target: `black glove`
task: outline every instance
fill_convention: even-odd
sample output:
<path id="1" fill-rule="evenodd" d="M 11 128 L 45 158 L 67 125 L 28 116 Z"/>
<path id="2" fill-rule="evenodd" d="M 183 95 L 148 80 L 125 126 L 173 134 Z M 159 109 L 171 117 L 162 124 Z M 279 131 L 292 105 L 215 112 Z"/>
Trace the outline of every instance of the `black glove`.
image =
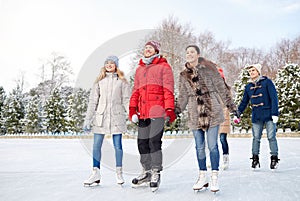
<path id="1" fill-rule="evenodd" d="M 177 117 L 178 117 L 181 112 L 181 109 L 179 107 L 175 107 L 175 111 L 174 111 Z"/>

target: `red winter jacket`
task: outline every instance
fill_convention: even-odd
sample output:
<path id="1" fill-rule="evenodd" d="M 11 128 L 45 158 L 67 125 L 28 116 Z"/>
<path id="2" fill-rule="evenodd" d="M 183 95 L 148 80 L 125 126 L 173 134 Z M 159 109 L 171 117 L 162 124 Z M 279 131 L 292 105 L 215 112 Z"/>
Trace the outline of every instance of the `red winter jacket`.
<path id="1" fill-rule="evenodd" d="M 140 60 L 139 65 L 136 71 L 132 93 L 130 100 L 129 107 L 136 107 L 139 114 L 139 119 L 154 118 L 165 117 L 165 109 L 174 109 L 174 79 L 172 70 L 166 59 L 159 57 L 155 57 L 151 64 L 147 65 L 143 63 L 142 59 Z"/>

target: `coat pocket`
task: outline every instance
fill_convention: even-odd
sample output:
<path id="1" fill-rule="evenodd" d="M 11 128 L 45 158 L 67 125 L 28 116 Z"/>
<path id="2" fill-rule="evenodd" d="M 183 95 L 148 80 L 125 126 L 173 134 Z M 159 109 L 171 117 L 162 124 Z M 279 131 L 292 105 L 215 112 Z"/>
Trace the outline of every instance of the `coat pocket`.
<path id="1" fill-rule="evenodd" d="M 100 127 L 103 125 L 103 116 L 105 115 L 97 113 L 96 114 L 94 121 L 94 125 Z"/>

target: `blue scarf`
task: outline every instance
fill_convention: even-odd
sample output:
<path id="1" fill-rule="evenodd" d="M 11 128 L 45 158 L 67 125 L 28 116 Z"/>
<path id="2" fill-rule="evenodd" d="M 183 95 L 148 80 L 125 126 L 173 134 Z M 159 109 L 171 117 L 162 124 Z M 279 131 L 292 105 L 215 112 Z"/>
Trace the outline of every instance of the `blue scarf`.
<path id="1" fill-rule="evenodd" d="M 156 54 L 148 58 L 143 57 L 142 59 L 143 63 L 145 63 L 147 65 L 151 64 L 154 59 L 155 58 L 161 56 L 158 54 Z"/>

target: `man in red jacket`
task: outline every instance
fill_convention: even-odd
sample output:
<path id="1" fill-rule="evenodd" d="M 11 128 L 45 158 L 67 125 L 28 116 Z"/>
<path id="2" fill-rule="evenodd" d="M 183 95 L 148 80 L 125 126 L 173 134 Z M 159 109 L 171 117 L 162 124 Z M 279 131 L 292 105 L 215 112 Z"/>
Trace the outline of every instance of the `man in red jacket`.
<path id="1" fill-rule="evenodd" d="M 140 161 L 143 168 L 142 174 L 133 179 L 132 182 L 133 187 L 140 185 L 146 182 L 150 182 L 150 186 L 153 192 L 159 187 L 160 181 L 160 171 L 162 171 L 162 152 L 161 150 L 165 119 L 167 119 L 171 124 L 176 118 L 174 111 L 174 79 L 172 70 L 166 59 L 159 54 L 160 48 L 160 43 L 156 41 L 150 41 L 145 44 L 143 53 L 144 55 L 140 60 L 135 74 L 133 91 L 130 99 L 129 108 L 129 119 L 135 123 L 138 123 L 138 137 L 137 142 L 140 155 Z"/>

